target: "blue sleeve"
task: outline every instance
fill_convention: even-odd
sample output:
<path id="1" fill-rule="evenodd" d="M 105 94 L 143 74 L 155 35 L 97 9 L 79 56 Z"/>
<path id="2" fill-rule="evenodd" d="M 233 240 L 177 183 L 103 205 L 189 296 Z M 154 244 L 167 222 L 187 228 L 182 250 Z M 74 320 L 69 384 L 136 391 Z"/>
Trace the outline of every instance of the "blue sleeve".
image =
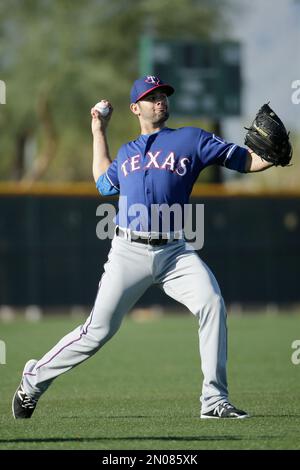
<path id="1" fill-rule="evenodd" d="M 101 175 L 98 179 L 96 183 L 96 186 L 101 195 L 105 196 L 118 194 L 120 192 L 119 187 L 118 173 L 117 164 L 117 159 L 115 159 L 111 164 L 105 173 Z"/>
<path id="2" fill-rule="evenodd" d="M 198 155 L 204 168 L 205 167 L 214 164 L 218 164 L 230 169 L 243 173 L 245 170 L 248 150 L 235 144 L 227 142 L 214 134 L 202 130 L 199 141 L 198 150 Z"/>

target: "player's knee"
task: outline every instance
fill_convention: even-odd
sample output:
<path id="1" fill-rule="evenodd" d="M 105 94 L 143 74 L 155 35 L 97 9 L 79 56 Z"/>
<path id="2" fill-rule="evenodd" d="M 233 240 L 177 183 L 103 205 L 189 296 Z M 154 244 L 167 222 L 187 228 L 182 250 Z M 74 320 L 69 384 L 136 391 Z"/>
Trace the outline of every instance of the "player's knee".
<path id="1" fill-rule="evenodd" d="M 108 325 L 109 326 L 105 326 L 94 328 L 96 327 L 87 328 L 84 335 L 85 339 L 85 341 L 88 345 L 89 350 L 93 350 L 95 351 L 102 347 L 102 346 L 112 338 L 117 331 L 118 329 L 116 326 L 112 327 Z"/>
<path id="2" fill-rule="evenodd" d="M 197 316 L 202 317 L 209 315 L 215 315 L 213 316 L 220 315 L 224 316 L 226 315 L 226 311 L 225 304 L 223 298 L 221 294 L 216 292 L 212 292 L 203 299 L 204 298 L 202 298 L 198 305 L 197 312 L 196 311 Z"/>
<path id="3" fill-rule="evenodd" d="M 207 308 L 211 311 L 217 313 L 221 313 L 225 312 L 225 304 L 222 295 L 219 293 L 213 293 L 209 298 L 207 302 Z"/>

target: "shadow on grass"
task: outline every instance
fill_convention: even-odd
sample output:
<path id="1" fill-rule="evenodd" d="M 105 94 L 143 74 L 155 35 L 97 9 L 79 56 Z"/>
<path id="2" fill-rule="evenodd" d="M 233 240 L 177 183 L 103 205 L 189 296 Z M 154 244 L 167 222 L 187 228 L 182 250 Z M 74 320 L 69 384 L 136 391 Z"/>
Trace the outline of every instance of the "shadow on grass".
<path id="1" fill-rule="evenodd" d="M 219 437 L 213 436 L 167 436 L 148 436 L 140 437 L 142 436 L 120 437 L 99 437 L 65 438 L 56 437 L 50 438 L 26 438 L 4 439 L 0 439 L 0 443 L 34 443 L 77 442 L 90 442 L 113 441 L 147 441 L 151 440 L 156 441 L 175 441 L 182 442 L 189 441 L 187 442 L 198 441 L 238 441 L 244 439 L 239 436 L 228 436 L 224 435 Z"/>
<path id="2" fill-rule="evenodd" d="M 300 414 L 291 414 L 284 413 L 280 414 L 250 414 L 251 423 L 254 418 L 265 418 L 263 419 L 275 418 L 279 419 L 286 418 L 300 418 Z M 140 419 L 148 419 L 150 415 L 143 415 L 129 416 L 125 415 L 121 416 L 99 415 L 96 418 L 101 419 L 117 420 L 128 419 L 133 419 L 131 420 Z M 67 420 L 82 419 L 82 416 L 72 415 L 68 416 L 61 416 L 60 419 Z M 227 419 L 226 422 L 245 422 L 249 423 L 249 419 Z M 84 419 L 95 419 L 95 416 L 94 414 L 90 416 L 84 416 Z M 203 420 L 200 420 L 198 416 L 194 416 L 191 418 L 197 419 L 201 424 Z M 216 419 L 214 420 L 209 420 L 211 425 L 212 422 L 220 422 Z M 207 425 L 208 420 L 205 420 L 205 424 Z M 223 421 L 225 420 L 220 420 Z"/>
<path id="3" fill-rule="evenodd" d="M 266 419 L 271 418 L 281 418 L 279 419 L 286 418 L 300 418 L 300 415 L 298 414 L 265 414 L 261 415 L 255 414 L 257 415 L 251 415 L 251 417 L 256 418 L 262 418 Z"/>

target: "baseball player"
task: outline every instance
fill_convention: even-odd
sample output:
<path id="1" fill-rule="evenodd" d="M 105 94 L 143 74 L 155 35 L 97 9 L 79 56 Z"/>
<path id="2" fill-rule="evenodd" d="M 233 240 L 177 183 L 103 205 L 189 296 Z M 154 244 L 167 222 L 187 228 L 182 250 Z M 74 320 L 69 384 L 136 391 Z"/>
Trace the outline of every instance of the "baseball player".
<path id="1" fill-rule="evenodd" d="M 248 417 L 246 412 L 236 408 L 229 400 L 226 375 L 227 341 L 226 310 L 219 286 L 213 274 L 184 238 L 184 220 L 170 217 L 168 230 L 163 230 L 164 218 L 162 214 L 158 214 L 155 231 L 151 223 L 158 206 L 164 204 L 170 206 L 187 204 L 195 181 L 202 169 L 215 163 L 240 172 L 254 172 L 264 170 L 274 164 L 262 159 L 253 151 L 225 141 L 200 128 L 190 127 L 171 129 L 166 126 L 169 113 L 168 97 L 174 93 L 173 87 L 154 76 L 146 76 L 135 81 L 131 89 L 130 110 L 138 119 L 141 133 L 136 139 L 123 145 L 119 150 L 116 158 L 111 161 L 106 135 L 106 130 L 113 111 L 111 104 L 104 99 L 101 103 L 109 110 L 106 116 L 92 107 L 93 159 L 93 175 L 99 192 L 103 195 L 120 194 L 115 233 L 92 311 L 85 323 L 68 334 L 39 360 L 29 360 L 25 365 L 21 382 L 14 395 L 12 405 L 13 414 L 16 419 L 30 418 L 40 398 L 54 379 L 91 357 L 117 332 L 125 315 L 134 305 L 150 285 L 156 284 L 162 288 L 166 294 L 187 307 L 198 320 L 199 324 L 200 357 L 204 379 L 201 397 L 201 418 L 240 419 Z M 140 208 L 138 214 L 131 209 Z"/>

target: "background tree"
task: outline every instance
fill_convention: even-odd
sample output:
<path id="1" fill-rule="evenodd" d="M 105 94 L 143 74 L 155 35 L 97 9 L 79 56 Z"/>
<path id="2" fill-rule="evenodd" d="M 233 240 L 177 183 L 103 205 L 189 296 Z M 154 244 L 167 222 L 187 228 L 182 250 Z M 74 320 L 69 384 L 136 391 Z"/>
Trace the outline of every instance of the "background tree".
<path id="1" fill-rule="evenodd" d="M 115 111 L 109 131 L 113 137 L 110 141 L 113 156 L 121 143 L 136 135 L 137 129 L 134 118 L 128 112 L 129 92 L 132 82 L 138 75 L 138 52 L 140 36 L 147 31 L 165 38 L 183 38 L 202 39 L 211 37 L 224 26 L 222 11 L 225 1 L 209 0 L 104 0 L 7 0 L 0 3 L 0 77 L 7 84 L 7 105 L 0 107 L 0 178 L 33 181 L 41 179 L 56 180 L 79 180 L 91 178 L 91 143 L 89 110 L 94 103 L 104 97 L 111 99 L 114 105 Z"/>

